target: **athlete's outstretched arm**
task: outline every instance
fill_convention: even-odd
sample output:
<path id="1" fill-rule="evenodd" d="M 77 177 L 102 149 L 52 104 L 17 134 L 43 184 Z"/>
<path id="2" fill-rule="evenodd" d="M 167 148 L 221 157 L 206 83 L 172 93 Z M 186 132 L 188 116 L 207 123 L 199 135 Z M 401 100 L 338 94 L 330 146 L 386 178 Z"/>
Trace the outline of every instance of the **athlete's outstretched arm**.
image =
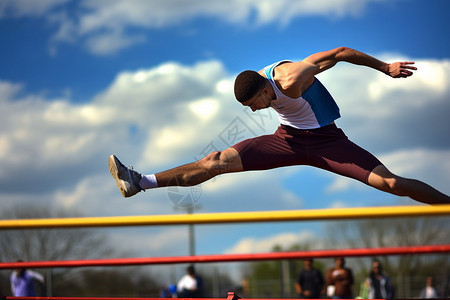
<path id="1" fill-rule="evenodd" d="M 334 49 L 313 54 L 307 57 L 304 61 L 316 66 L 315 73 L 317 74 L 326 70 L 332 67 L 341 61 L 347 62 L 358 65 L 366 66 L 384 73 L 394 78 L 403 78 L 411 76 L 413 74 L 412 70 L 417 70 L 417 68 L 411 65 L 415 63 L 410 61 L 406 62 L 396 62 L 389 64 L 362 52 L 346 47 L 339 47 Z"/>

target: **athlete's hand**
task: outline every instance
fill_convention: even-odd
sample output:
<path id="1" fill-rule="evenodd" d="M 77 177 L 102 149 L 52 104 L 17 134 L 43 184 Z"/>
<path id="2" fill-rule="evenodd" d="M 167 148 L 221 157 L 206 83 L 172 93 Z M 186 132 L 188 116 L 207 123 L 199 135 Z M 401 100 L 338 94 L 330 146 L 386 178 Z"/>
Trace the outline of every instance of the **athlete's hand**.
<path id="1" fill-rule="evenodd" d="M 389 64 L 388 73 L 388 75 L 394 78 L 405 78 L 410 76 L 414 74 L 411 70 L 417 70 L 417 68 L 413 66 L 410 66 L 415 63 L 413 62 L 397 62 Z"/>

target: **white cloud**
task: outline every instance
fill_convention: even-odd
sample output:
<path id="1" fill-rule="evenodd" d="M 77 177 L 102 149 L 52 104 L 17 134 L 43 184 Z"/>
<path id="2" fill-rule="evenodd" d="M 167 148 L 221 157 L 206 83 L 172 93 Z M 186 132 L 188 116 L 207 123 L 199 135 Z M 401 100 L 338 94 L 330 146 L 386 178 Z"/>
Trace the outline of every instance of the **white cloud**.
<path id="1" fill-rule="evenodd" d="M 185 227 L 176 227 L 174 228 L 168 228 L 160 229 L 153 228 L 149 230 L 147 234 L 142 232 L 143 230 L 130 230 L 124 229 L 112 232 L 110 235 L 111 241 L 125 251 L 129 249 L 132 244 L 134 249 L 138 249 L 140 255 L 151 253 L 153 255 L 165 256 L 186 255 L 188 247 L 187 244 L 188 239 L 187 236 L 187 231 Z M 143 238 L 143 235 L 151 235 L 151 238 Z"/>
<path id="2" fill-rule="evenodd" d="M 282 204 L 287 207 L 301 207 L 302 205 L 302 201 L 299 197 L 298 195 L 291 191 L 283 191 L 280 196 L 280 199 L 279 199 Z"/>
<path id="3" fill-rule="evenodd" d="M 202 99 L 195 102 L 194 102 L 189 105 L 190 110 L 199 118 L 206 121 L 207 120 L 215 116 L 218 111 L 220 106 L 219 102 L 213 99 Z"/>
<path id="4" fill-rule="evenodd" d="M 337 200 L 331 203 L 330 208 L 344 208 L 348 206 L 348 203 L 344 201 L 340 200 Z"/>
<path id="5" fill-rule="evenodd" d="M 163 2 L 135 1 L 131 2 L 87 0 L 81 4 L 86 9 L 84 14 L 79 16 L 78 31 L 79 36 L 89 36 L 88 48 L 93 52 L 99 54 L 110 53 L 143 40 L 143 36 L 130 36 L 126 32 L 126 28 L 133 27 L 147 29 L 164 27 L 176 25 L 183 21 L 188 21 L 203 16 L 214 18 L 233 24 L 252 23 L 253 15 L 255 24 L 259 25 L 278 22 L 282 24 L 286 24 L 295 17 L 310 15 L 341 17 L 348 15 L 356 16 L 362 13 L 367 5 L 375 0 L 356 1 L 352 0 L 330 1 L 323 0 L 317 1 L 306 0 L 300 1 L 285 0 L 281 1 L 272 1 L 268 0 L 258 1 L 251 0 L 213 1 L 206 2 L 202 1 L 169 1 Z M 105 30 L 110 33 L 102 34 L 96 33 Z"/>
<path id="6" fill-rule="evenodd" d="M 67 100 L 47 100 L 33 95 L 29 95 L 22 98 L 10 98 L 2 103 L 1 119 L 2 129 L 0 133 L 3 147 L 0 158 L 4 166 L 0 172 L 0 177 L 10 176 L 15 173 L 14 169 L 20 166 L 25 166 L 29 171 L 48 168 L 46 167 L 70 164 L 85 160 L 99 150 L 97 146 L 109 139 L 106 135 L 102 135 L 101 128 L 106 129 L 102 121 L 105 116 L 111 116 L 109 108 L 96 107 L 89 104 L 82 106 L 71 105 Z M 19 167 L 18 171 L 23 171 Z"/>
<path id="7" fill-rule="evenodd" d="M 2 95 L 0 99 L 0 101 L 4 101 L 13 97 L 24 88 L 22 84 L 15 83 L 11 83 L 7 81 L 4 81 L 0 80 L 0 95 Z M 1 102 L 0 103 L 1 106 Z"/>
<path id="8" fill-rule="evenodd" d="M 284 24 L 289 23 L 294 17 L 309 16 L 321 16 L 335 18 L 341 18 L 347 16 L 357 17 L 362 15 L 367 7 L 372 2 L 380 2 L 376 0 L 366 0 L 362 1 L 344 0 L 331 1 L 321 0 L 312 0 L 288 1 L 263 1 L 255 2 L 255 8 L 258 13 L 257 19 L 259 23 L 264 24 L 278 21 Z"/>
<path id="9" fill-rule="evenodd" d="M 110 31 L 110 32 L 99 34 L 92 36 L 88 37 L 85 43 L 88 50 L 92 53 L 101 55 L 108 54 L 112 54 L 117 52 L 121 50 L 144 42 L 147 40 L 145 35 L 142 34 L 138 35 L 126 35 L 119 31 Z"/>
<path id="10" fill-rule="evenodd" d="M 298 244 L 312 242 L 314 238 L 314 233 L 307 231 L 303 231 L 298 233 L 292 232 L 287 232 L 258 239 L 258 238 L 247 237 L 242 239 L 235 245 L 225 250 L 226 254 L 252 253 L 267 252 L 271 252 L 275 246 L 280 246 L 285 249 Z"/>
<path id="11" fill-rule="evenodd" d="M 0 3 L 0 18 L 9 17 L 14 17 L 37 16 L 42 16 L 50 11 L 54 8 L 66 3 L 70 0 L 42 0 L 38 1 L 18 0 L 2 0 Z"/>
<path id="12" fill-rule="evenodd" d="M 101 28 L 131 25 L 152 28 L 171 25 L 202 16 L 208 16 L 218 18 L 231 23 L 241 23 L 247 21 L 255 11 L 257 23 L 267 23 L 285 19 L 286 13 L 288 19 L 300 15 L 312 15 L 335 16 L 356 15 L 364 11 L 365 7 L 374 0 L 357 1 L 353 0 L 328 1 L 324 0 L 316 1 L 311 0 L 295 1 L 291 0 L 275 1 L 265 0 L 259 1 L 247 0 L 217 1 L 206 2 L 198 0 L 186 2 L 181 0 L 165 2 L 131 1 L 133 2 L 112 1 L 105 2 L 96 0 L 86 0 L 81 5 L 89 11 L 81 17 L 80 26 L 82 32 L 90 32 Z"/>
<path id="13" fill-rule="evenodd" d="M 147 40 L 143 31 L 156 28 L 175 26 L 181 23 L 203 17 L 207 17 L 238 25 L 253 25 L 257 26 L 272 23 L 277 23 L 285 25 L 295 18 L 309 15 L 339 18 L 346 16 L 360 16 L 369 4 L 381 0 L 341 0 L 337 1 L 317 0 L 283 0 L 279 1 L 261 0 L 199 1 L 201 0 L 189 1 L 178 0 L 170 1 L 156 1 L 134 0 L 130 1 L 112 0 L 107 1 L 95 0 L 86 0 L 77 2 L 77 9 L 69 12 L 67 7 L 62 5 L 69 0 L 45 0 L 37 1 L 15 0 L 9 0 L 0 2 L 0 17 L 22 17 L 26 16 L 45 17 L 51 22 L 59 27 L 51 39 L 52 44 L 50 50 L 52 54 L 57 53 L 57 42 L 67 42 L 71 43 L 80 40 L 91 53 L 102 55 L 115 53 L 123 49 Z M 143 30 L 138 33 L 132 30 Z"/>
<path id="14" fill-rule="evenodd" d="M 397 92 L 408 93 L 412 92 L 421 95 L 425 93 L 442 94 L 447 90 L 450 74 L 449 61 L 432 61 L 418 60 L 415 65 L 419 70 L 411 77 L 407 79 L 408 81 L 406 85 L 402 80 L 393 80 L 389 77 L 378 73 L 376 79 L 369 83 L 368 88 L 369 96 L 372 101 L 379 102 L 383 100 L 388 94 Z M 425 106 L 427 103 L 423 101 L 419 96 L 411 99 L 416 101 L 409 104 L 416 105 Z"/>

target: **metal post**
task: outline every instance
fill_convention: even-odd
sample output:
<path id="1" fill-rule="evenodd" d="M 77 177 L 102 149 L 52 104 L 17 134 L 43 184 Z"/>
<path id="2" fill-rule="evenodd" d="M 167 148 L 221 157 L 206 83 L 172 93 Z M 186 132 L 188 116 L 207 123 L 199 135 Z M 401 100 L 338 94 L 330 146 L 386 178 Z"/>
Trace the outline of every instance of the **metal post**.
<path id="1" fill-rule="evenodd" d="M 43 296 L 52 297 L 52 270 L 51 268 L 47 268 L 46 271 L 46 295 Z"/>
<path id="2" fill-rule="evenodd" d="M 189 224 L 188 226 L 189 232 L 189 254 L 190 256 L 194 256 L 195 254 L 195 237 L 194 226 L 193 224 Z M 193 207 L 188 207 L 187 210 L 188 215 L 193 213 Z"/>
<path id="3" fill-rule="evenodd" d="M 290 277 L 289 262 L 286 260 L 281 260 L 280 263 L 280 285 L 281 297 L 284 298 L 289 298 L 290 296 Z"/>

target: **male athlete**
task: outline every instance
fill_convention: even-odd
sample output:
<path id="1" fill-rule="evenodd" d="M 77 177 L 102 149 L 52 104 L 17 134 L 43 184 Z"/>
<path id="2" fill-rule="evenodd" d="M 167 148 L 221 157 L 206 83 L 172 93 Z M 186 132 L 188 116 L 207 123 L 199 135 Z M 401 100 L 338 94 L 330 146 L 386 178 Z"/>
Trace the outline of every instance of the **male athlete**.
<path id="1" fill-rule="evenodd" d="M 341 61 L 372 68 L 395 78 L 405 78 L 411 76 L 417 68 L 413 66 L 414 62 L 397 62 L 389 64 L 356 50 L 344 47 L 313 54 L 299 62 L 283 61 L 271 65 L 258 72 L 245 70 L 236 77 L 234 89 L 236 98 L 242 105 L 250 107 L 254 111 L 271 107 L 277 112 L 281 124 L 274 134 L 261 136 L 245 140 L 222 151 L 216 151 L 195 162 L 162 172 L 143 176 L 131 168 L 126 167 L 112 154 L 109 159 L 109 168 L 123 197 L 130 197 L 145 189 L 170 186 L 193 186 L 206 181 L 220 174 L 256 170 L 262 170 L 295 165 L 310 165 L 358 180 L 380 190 L 400 196 L 408 196 L 417 201 L 430 204 L 450 204 L 450 197 L 418 180 L 403 178 L 393 174 L 374 156 L 349 140 L 340 128 L 333 122 L 340 117 L 339 108 L 330 94 L 315 76 L 320 73 L 331 68 Z"/>

